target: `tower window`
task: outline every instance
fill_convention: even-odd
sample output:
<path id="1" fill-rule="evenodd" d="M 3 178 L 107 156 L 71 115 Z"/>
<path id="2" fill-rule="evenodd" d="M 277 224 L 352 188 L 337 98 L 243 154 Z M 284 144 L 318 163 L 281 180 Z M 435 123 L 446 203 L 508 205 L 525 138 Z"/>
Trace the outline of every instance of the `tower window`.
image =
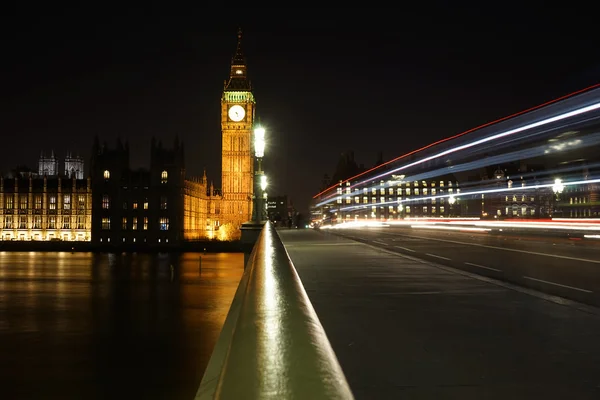
<path id="1" fill-rule="evenodd" d="M 67 194 L 63 195 L 63 208 L 66 210 L 70 210 L 71 208 L 71 196 L 70 194 Z"/>
<path id="2" fill-rule="evenodd" d="M 165 183 L 167 182 L 168 174 L 166 170 L 164 171 L 162 171 L 161 176 L 161 183 Z"/>
<path id="3" fill-rule="evenodd" d="M 238 75 L 242 75 L 243 73 L 244 72 L 240 69 L 239 69 L 234 72 Z"/>
<path id="4" fill-rule="evenodd" d="M 102 200 L 102 208 L 105 209 L 109 209 L 110 207 L 110 197 L 107 195 L 103 195 Z"/>
<path id="5" fill-rule="evenodd" d="M 104 178 L 105 179 L 109 179 L 110 177 L 110 172 L 107 170 L 105 170 L 103 174 Z"/>
<path id="6" fill-rule="evenodd" d="M 49 198 L 49 209 L 52 210 L 56 210 L 57 200 L 57 199 L 56 195 L 51 195 Z"/>

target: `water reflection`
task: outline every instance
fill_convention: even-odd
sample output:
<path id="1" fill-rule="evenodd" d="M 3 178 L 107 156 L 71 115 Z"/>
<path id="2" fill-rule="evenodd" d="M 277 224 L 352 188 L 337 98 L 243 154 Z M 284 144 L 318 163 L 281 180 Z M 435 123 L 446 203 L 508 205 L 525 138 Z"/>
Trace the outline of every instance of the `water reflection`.
<path id="1" fill-rule="evenodd" d="M 0 252 L 0 382 L 4 398 L 100 398 L 189 399 L 193 397 L 218 336 L 243 271 L 243 254 L 222 253 L 218 254 L 187 253 L 178 255 L 63 253 L 24 253 Z"/>

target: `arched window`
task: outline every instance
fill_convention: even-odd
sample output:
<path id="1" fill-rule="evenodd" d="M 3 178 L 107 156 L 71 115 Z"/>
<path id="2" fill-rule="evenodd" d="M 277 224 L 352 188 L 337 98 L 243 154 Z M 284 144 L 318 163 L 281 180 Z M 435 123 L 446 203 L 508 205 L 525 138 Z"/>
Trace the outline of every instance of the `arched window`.
<path id="1" fill-rule="evenodd" d="M 168 174 L 166 170 L 164 170 L 163 172 L 162 170 L 161 177 L 161 183 L 165 183 L 167 182 Z"/>
<path id="2" fill-rule="evenodd" d="M 110 177 L 110 172 L 107 170 L 105 170 L 103 175 L 104 177 L 104 179 L 109 179 Z"/>

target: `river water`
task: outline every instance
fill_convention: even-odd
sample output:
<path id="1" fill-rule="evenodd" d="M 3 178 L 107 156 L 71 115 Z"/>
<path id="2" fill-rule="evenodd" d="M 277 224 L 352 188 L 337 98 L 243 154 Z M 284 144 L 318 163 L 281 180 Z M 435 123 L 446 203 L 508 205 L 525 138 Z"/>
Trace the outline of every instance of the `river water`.
<path id="1" fill-rule="evenodd" d="M 193 399 L 225 319 L 243 270 L 243 253 L 185 253 L 180 255 L 13 252 L 0 252 L 0 399 Z"/>

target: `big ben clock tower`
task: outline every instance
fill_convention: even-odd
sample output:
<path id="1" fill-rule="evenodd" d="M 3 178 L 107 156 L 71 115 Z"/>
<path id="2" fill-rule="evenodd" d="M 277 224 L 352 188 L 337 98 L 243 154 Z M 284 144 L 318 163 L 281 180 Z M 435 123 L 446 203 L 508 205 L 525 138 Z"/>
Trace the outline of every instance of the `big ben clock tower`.
<path id="1" fill-rule="evenodd" d="M 253 188 L 253 176 L 254 170 L 252 152 L 252 131 L 255 109 L 255 102 L 250 83 L 247 77 L 247 69 L 241 46 L 241 31 L 239 31 L 236 53 L 232 59 L 229 79 L 225 83 L 221 103 L 222 151 L 222 221 L 231 223 L 236 227 L 240 227 L 242 223 L 251 220 Z"/>

